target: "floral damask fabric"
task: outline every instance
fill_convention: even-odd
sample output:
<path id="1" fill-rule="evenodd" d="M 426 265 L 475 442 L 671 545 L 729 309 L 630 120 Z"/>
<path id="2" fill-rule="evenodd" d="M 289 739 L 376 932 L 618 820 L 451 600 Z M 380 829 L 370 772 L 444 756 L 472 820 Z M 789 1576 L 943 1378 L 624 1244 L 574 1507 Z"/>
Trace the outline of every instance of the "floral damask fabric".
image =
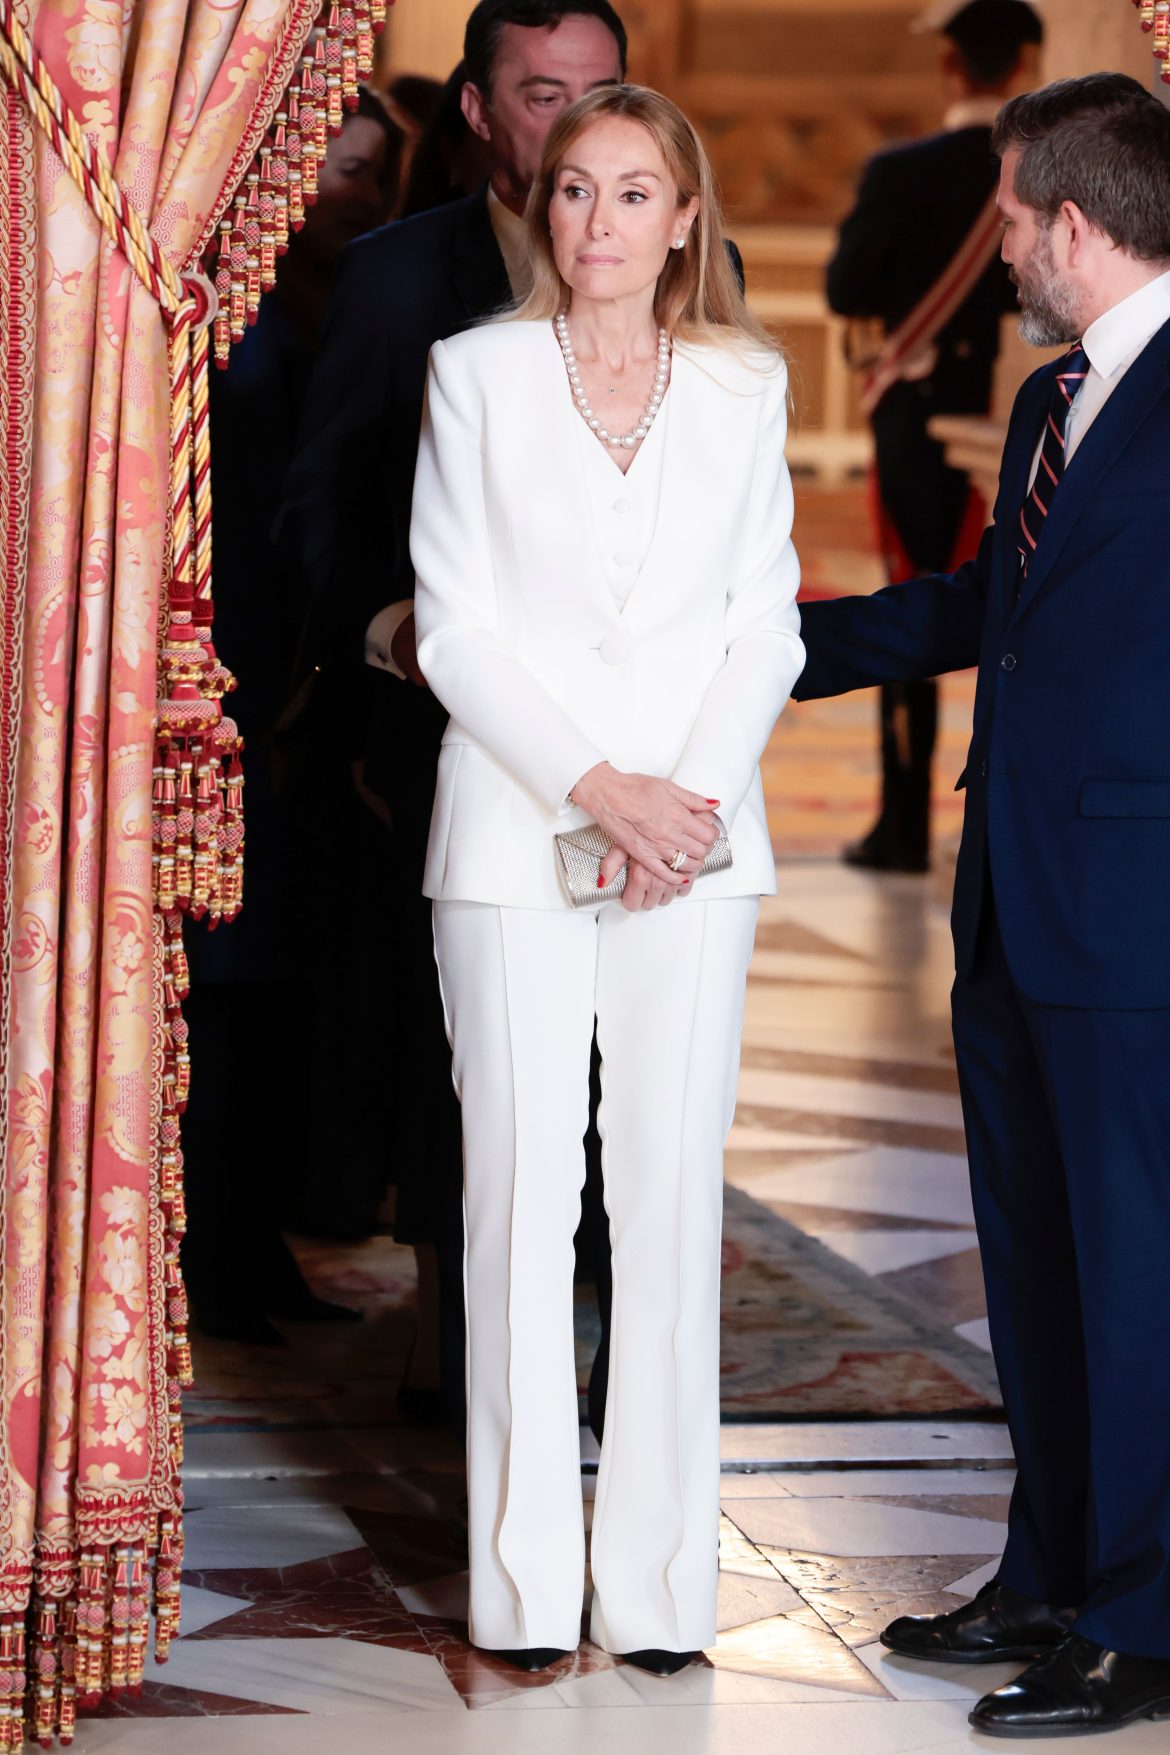
<path id="1" fill-rule="evenodd" d="M 0 1300 L 0 1628 L 23 1626 L 31 1596 L 77 1608 L 81 1554 L 118 1542 L 144 1556 L 179 1499 L 164 1345 L 166 1298 L 181 1296 L 165 1254 L 159 1191 L 161 956 L 151 908 L 151 804 L 158 637 L 168 530 L 170 421 L 165 315 L 101 230 L 54 149 L 0 79 L 0 292 L 4 300 L 0 346 L 0 546 L 6 573 L 0 632 L 0 858 L 4 858 L 0 1027 Z M 195 264 L 293 73 L 320 0 L 18 0 L 15 9 L 70 107 L 178 271 Z M 0 1716 L 18 1709 L 16 1666 L 0 1677 Z M 81 1616 L 120 1615 L 91 1582 Z"/>

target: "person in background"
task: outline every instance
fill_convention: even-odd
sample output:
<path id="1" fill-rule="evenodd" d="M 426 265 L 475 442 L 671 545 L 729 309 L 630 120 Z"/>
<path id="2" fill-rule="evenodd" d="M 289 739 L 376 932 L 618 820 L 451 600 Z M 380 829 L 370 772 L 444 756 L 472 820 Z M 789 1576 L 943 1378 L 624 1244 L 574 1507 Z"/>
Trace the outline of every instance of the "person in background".
<path id="1" fill-rule="evenodd" d="M 391 950 L 398 1035 L 377 1083 L 383 1089 L 393 1065 L 391 1130 L 398 1169 L 397 1239 L 415 1247 L 419 1276 L 420 1335 L 400 1400 L 404 1412 L 430 1418 L 436 1370 L 445 1418 L 460 1433 L 464 1426 L 463 1169 L 460 1120 L 434 962 L 429 904 L 422 897 L 422 876 L 446 710 L 427 688 L 415 660 L 410 514 L 428 357 L 432 344 L 471 327 L 527 291 L 527 250 L 523 211 L 550 127 L 565 108 L 586 92 L 624 79 L 627 42 L 624 27 L 608 0 L 479 0 L 467 23 L 461 104 L 468 124 L 489 155 L 490 179 L 474 194 L 361 239 L 343 256 L 280 516 L 281 548 L 306 579 L 314 604 L 303 660 L 306 670 L 358 663 L 368 653 L 381 668 L 370 672 L 376 690 L 366 780 L 385 800 L 394 825 L 394 885 L 365 919 Z M 608 1241 L 596 1156 L 585 1203 L 590 1237 L 598 1238 L 601 1258 L 594 1266 L 603 1331 L 595 1386 L 605 1383 L 604 1340 L 608 1319 Z M 428 1356 L 437 1330 L 438 1360 Z"/>
<path id="2" fill-rule="evenodd" d="M 443 99 L 445 90 L 443 82 L 425 75 L 402 73 L 392 78 L 382 94 L 387 111 L 403 133 L 404 142 L 400 175 L 400 194 L 393 217 L 403 217 L 403 200 L 420 140 L 426 134 Z"/>
<path id="3" fill-rule="evenodd" d="M 947 464 L 942 445 L 928 430 L 936 414 L 984 414 L 989 406 L 1002 317 L 1016 308 L 1007 268 L 998 258 L 998 228 L 990 205 L 998 176 L 990 129 L 1002 101 L 1032 67 L 1043 30 L 1035 7 L 1018 0 L 943 0 L 917 22 L 941 33 L 941 71 L 948 104 L 942 132 L 877 154 L 864 169 L 854 208 L 844 222 L 827 273 L 827 297 L 833 311 L 850 319 L 875 320 L 884 343 L 916 312 L 948 290 L 960 250 L 980 251 L 959 304 L 932 335 L 927 309 L 920 330 L 870 414 L 875 448 L 874 491 L 878 544 L 890 581 L 944 569 L 974 549 L 987 512 L 964 473 Z M 850 865 L 884 871 L 924 872 L 929 866 L 931 768 L 937 725 L 938 687 L 934 680 L 884 685 L 880 693 L 881 807 L 876 824 L 843 854 Z"/>
<path id="4" fill-rule="evenodd" d="M 308 384 L 334 264 L 345 245 L 383 220 L 397 197 L 401 134 L 372 93 L 364 89 L 321 168 L 319 197 L 278 265 L 277 283 L 211 389 L 217 647 L 240 680 L 229 706 L 247 744 L 247 906 L 231 928 L 187 937 L 193 987 L 185 1010 L 198 1060 L 183 1132 L 189 1216 L 182 1262 L 198 1326 L 211 1336 L 273 1345 L 284 1339 L 270 1318 L 341 1319 L 354 1314 L 311 1294 L 280 1231 L 281 1220 L 314 1210 L 317 1229 L 368 1232 L 386 1179 L 386 1145 L 368 1119 L 366 1055 L 382 1058 L 367 955 L 352 937 L 353 892 L 388 864 L 385 831 L 355 790 L 340 724 L 299 749 L 274 733 L 287 701 L 301 619 L 267 538 Z"/>
<path id="5" fill-rule="evenodd" d="M 408 218 L 474 194 L 488 183 L 492 167 L 489 145 L 471 128 L 463 109 L 463 91 L 468 79 L 464 62 L 460 62 L 443 86 L 440 99 L 415 149 L 399 210 L 400 218 Z"/>

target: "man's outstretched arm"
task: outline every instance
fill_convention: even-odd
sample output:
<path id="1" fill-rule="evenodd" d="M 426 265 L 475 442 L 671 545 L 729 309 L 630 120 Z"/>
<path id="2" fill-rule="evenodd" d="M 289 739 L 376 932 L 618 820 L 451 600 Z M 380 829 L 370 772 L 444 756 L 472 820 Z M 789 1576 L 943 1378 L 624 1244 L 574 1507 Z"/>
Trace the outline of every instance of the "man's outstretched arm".
<path id="1" fill-rule="evenodd" d="M 796 700 L 819 699 L 882 683 L 919 680 L 974 666 L 978 662 L 991 570 L 993 527 L 985 531 L 976 557 L 952 574 L 930 575 L 887 587 L 872 595 L 801 604 L 801 633 L 808 661 L 792 692 Z"/>

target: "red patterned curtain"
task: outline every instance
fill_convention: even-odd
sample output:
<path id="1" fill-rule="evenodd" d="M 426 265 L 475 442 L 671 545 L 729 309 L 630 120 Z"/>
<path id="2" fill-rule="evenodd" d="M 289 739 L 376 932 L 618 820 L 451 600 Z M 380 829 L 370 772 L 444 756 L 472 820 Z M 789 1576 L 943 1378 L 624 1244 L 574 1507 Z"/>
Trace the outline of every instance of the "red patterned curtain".
<path id="1" fill-rule="evenodd" d="M 159 1656 L 175 1630 L 181 1543 L 179 1386 L 188 1368 L 178 1245 L 183 1223 L 178 1128 L 186 1071 L 178 910 L 231 915 L 237 842 L 228 830 L 238 787 L 218 698 L 230 682 L 211 649 L 205 381 L 210 286 L 194 277 L 204 259 L 221 296 L 217 351 L 245 326 L 313 179 L 314 164 L 371 54 L 371 0 L 332 9 L 314 52 L 301 60 L 322 0 L 0 0 L 0 864 L 0 1754 L 70 1729 L 76 1705 L 141 1679 L 153 1589 Z M 20 54 L 45 72 L 39 104 Z M 124 229 L 137 215 L 147 232 L 136 251 Z"/>

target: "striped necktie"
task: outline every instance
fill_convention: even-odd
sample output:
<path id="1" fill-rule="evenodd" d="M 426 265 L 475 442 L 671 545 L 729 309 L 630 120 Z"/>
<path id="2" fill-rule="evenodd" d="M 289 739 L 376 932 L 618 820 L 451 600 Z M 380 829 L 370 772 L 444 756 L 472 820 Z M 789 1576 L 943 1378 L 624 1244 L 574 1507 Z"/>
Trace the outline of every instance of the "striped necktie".
<path id="1" fill-rule="evenodd" d="M 1020 530 L 1018 545 L 1022 563 L 1021 577 L 1026 576 L 1030 559 L 1037 547 L 1049 510 L 1065 470 L 1065 434 L 1071 406 L 1088 372 L 1089 362 L 1082 344 L 1076 341 L 1063 359 L 1055 378 L 1034 482 L 1020 511 Z"/>

